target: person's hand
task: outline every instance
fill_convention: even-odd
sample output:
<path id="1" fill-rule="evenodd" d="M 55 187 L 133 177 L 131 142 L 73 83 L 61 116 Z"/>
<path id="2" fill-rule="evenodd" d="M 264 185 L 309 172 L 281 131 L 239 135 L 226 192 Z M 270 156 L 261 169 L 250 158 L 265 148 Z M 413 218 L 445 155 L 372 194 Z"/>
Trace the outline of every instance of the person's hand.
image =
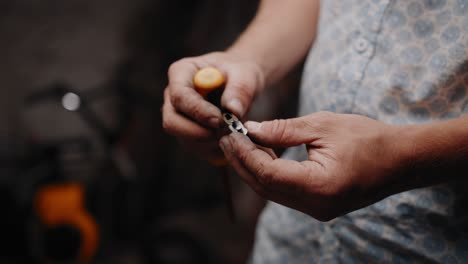
<path id="1" fill-rule="evenodd" d="M 246 183 L 252 187 L 256 192 L 265 198 L 306 213 L 319 220 L 326 221 L 351 211 L 373 203 L 389 195 L 403 190 L 407 187 L 399 184 L 404 174 L 404 160 L 398 152 L 398 137 L 401 127 L 392 126 L 361 116 L 320 112 L 303 117 L 291 119 L 270 121 L 259 123 L 248 121 L 245 125 L 249 131 L 248 137 L 262 146 L 278 146 L 287 147 L 305 144 L 307 148 L 308 160 L 299 162 L 277 158 L 272 152 L 256 145 L 245 136 L 235 132 L 220 139 L 220 146 L 229 162 Z"/>
<path id="2" fill-rule="evenodd" d="M 170 66 L 168 73 L 169 82 L 164 94 L 164 104 L 162 109 L 163 125 L 166 132 L 175 136 L 188 148 L 197 152 L 202 156 L 211 159 L 223 156 L 218 147 L 218 139 L 215 131 L 223 123 L 220 109 L 207 101 L 195 91 L 193 84 L 193 77 L 198 70 L 207 67 L 214 67 L 218 69 L 225 75 L 227 82 L 221 100 L 221 105 L 241 119 L 247 112 L 256 94 L 264 87 L 265 79 L 261 68 L 253 61 L 228 52 L 216 52 L 201 56 L 181 59 Z"/>

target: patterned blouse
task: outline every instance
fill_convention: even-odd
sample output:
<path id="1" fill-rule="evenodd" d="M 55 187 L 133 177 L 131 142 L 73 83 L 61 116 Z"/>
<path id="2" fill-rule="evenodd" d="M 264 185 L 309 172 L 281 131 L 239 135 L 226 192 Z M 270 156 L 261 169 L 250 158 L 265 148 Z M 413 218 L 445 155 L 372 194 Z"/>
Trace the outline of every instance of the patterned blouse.
<path id="1" fill-rule="evenodd" d="M 468 0 L 322 0 L 317 39 L 308 56 L 302 82 L 299 115 L 305 115 L 322 110 L 340 113 L 352 113 L 364 115 L 391 124 L 411 124 L 429 122 L 458 117 L 468 112 Z M 394 195 L 372 205 L 325 223 L 320 222 L 295 210 L 270 202 L 262 213 L 258 225 L 255 244 L 251 259 L 253 263 L 468 263 L 468 181 L 447 182 L 441 185 L 413 190 Z M 288 149 L 283 158 L 302 160 L 308 158 L 304 147 Z"/>

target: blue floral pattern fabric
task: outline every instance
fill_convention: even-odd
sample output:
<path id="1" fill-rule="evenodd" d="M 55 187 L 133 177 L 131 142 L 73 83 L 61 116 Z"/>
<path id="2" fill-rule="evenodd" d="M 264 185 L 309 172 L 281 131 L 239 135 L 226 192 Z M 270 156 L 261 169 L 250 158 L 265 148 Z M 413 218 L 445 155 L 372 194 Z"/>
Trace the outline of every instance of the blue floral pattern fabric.
<path id="1" fill-rule="evenodd" d="M 391 124 L 411 124 L 438 121 L 456 117 L 468 113 L 468 0 L 347 0 L 335 1 L 323 0 L 321 4 L 321 9 L 317 39 L 307 58 L 301 88 L 299 116 L 323 110 L 335 112 L 361 114 Z M 394 195 L 372 205 L 325 223 L 320 222 L 295 210 L 270 202 L 264 210 L 259 220 L 254 248 L 251 258 L 252 263 L 458 263 L 468 263 L 468 211 L 465 206 L 468 201 L 468 181 L 459 181 L 413 190 Z M 304 146 L 288 149 L 283 158 L 302 160 L 307 158 Z"/>

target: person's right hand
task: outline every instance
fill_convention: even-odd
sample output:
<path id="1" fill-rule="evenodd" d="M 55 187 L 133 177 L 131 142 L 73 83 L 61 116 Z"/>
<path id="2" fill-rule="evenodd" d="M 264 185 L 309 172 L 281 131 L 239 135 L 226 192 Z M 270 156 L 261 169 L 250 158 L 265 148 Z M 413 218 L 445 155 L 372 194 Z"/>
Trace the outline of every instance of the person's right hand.
<path id="1" fill-rule="evenodd" d="M 216 130 L 223 122 L 220 109 L 207 101 L 194 90 L 193 78 L 197 71 L 206 67 L 215 67 L 223 73 L 227 80 L 221 100 L 221 105 L 241 119 L 247 112 L 256 94 L 264 88 L 265 78 L 260 66 L 252 60 L 227 52 L 215 52 L 197 57 L 184 58 L 172 64 L 169 69 L 168 74 L 169 83 L 164 92 L 164 102 L 162 110 L 163 126 L 166 132 L 177 137 L 186 147 L 208 159 L 224 157 L 218 146 L 218 137 Z"/>

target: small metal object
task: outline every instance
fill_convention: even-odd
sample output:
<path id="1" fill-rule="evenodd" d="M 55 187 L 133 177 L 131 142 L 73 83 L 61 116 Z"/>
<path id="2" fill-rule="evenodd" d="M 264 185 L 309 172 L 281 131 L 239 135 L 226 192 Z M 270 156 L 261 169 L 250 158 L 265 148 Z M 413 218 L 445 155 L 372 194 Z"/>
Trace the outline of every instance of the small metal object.
<path id="1" fill-rule="evenodd" d="M 72 92 L 67 92 L 62 98 L 62 105 L 66 110 L 71 111 L 76 111 L 80 108 L 81 102 L 81 98 L 76 94 Z"/>
<path id="2" fill-rule="evenodd" d="M 227 124 L 229 129 L 233 132 L 237 132 L 247 135 L 248 131 L 244 126 L 240 120 L 234 115 L 233 114 L 228 112 L 224 112 L 223 115 L 223 119 L 226 124 Z"/>

